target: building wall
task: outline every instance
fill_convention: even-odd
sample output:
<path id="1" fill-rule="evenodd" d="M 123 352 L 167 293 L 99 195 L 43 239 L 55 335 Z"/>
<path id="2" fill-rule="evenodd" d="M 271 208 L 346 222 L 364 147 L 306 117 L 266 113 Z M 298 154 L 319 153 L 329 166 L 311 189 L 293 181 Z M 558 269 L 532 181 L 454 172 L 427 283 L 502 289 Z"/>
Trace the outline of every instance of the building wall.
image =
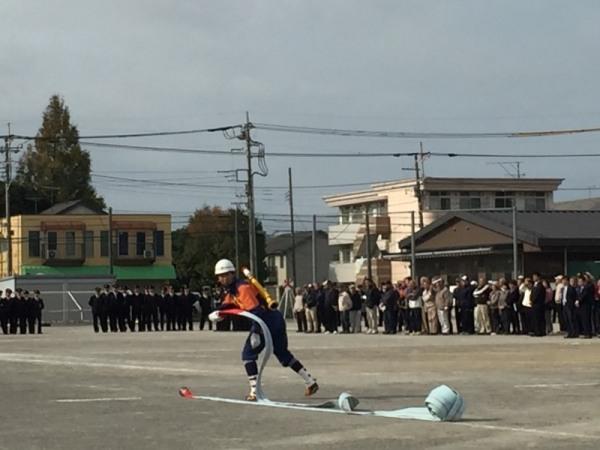
<path id="1" fill-rule="evenodd" d="M 455 249 L 465 247 L 471 247 L 475 241 L 478 246 L 503 245 L 509 245 L 513 242 L 511 237 L 501 235 L 497 233 L 464 221 L 457 221 L 456 223 L 450 224 L 445 228 L 435 234 L 427 237 L 425 241 L 416 246 L 416 251 L 427 251 L 443 249 Z"/>
<path id="2" fill-rule="evenodd" d="M 496 192 L 513 192 L 517 208 L 526 209 L 526 197 L 531 197 L 537 192 L 544 192 L 545 209 L 552 209 L 554 205 L 553 192 L 562 180 L 548 179 L 506 179 L 498 178 L 482 179 L 426 178 L 422 185 L 422 197 L 423 225 L 426 226 L 447 213 L 449 210 L 434 209 L 430 196 L 431 192 L 447 191 L 450 199 L 450 209 L 457 210 L 461 208 L 461 192 L 479 192 L 481 200 L 480 208 L 495 208 Z M 367 203 L 381 201 L 387 202 L 387 212 L 390 218 L 390 234 L 385 251 L 394 253 L 399 251 L 398 242 L 411 235 L 411 211 L 414 212 L 415 230 L 419 230 L 418 200 L 415 191 L 415 180 L 405 180 L 397 182 L 374 184 L 371 190 L 326 197 L 325 200 L 330 206 L 339 208 L 346 205 L 352 205 L 359 209 Z M 398 280 L 410 274 L 410 263 L 395 261 L 391 265 L 391 279 Z M 332 264 L 332 273 L 349 274 L 351 265 L 341 262 Z M 343 232 L 340 225 L 330 232 L 330 236 L 335 236 L 334 232 Z M 355 236 L 353 240 L 361 239 L 361 236 Z M 354 255 L 355 259 L 362 255 Z M 336 265 L 341 266 L 336 271 Z M 346 233 L 346 237 L 353 235 Z M 339 240 L 332 243 L 337 244 Z"/>
<path id="3" fill-rule="evenodd" d="M 100 232 L 109 230 L 109 222 L 108 215 L 68 214 L 64 215 L 27 215 L 11 217 L 13 260 L 13 272 L 21 275 L 23 265 L 44 265 L 44 259 L 41 253 L 39 257 L 29 256 L 29 231 L 39 231 L 41 242 L 45 239 L 42 229 L 42 222 L 49 224 L 66 223 L 73 222 L 78 224 L 83 223 L 86 231 L 94 232 L 93 243 L 93 256 L 86 256 L 82 266 L 101 266 L 109 264 L 109 258 L 101 255 L 101 248 Z M 171 220 L 171 215 L 145 215 L 123 214 L 121 215 L 113 215 L 113 222 L 130 222 L 151 223 L 155 225 L 157 231 L 162 231 L 164 236 L 164 256 L 155 256 L 154 265 L 168 265 L 172 263 Z M 142 228 L 138 230 L 132 229 L 122 230 L 129 233 L 129 253 L 135 256 L 136 244 L 136 231 L 146 231 L 146 246 L 152 246 L 154 237 L 151 230 Z M 73 228 L 73 230 L 57 230 L 57 243 L 64 244 L 65 240 L 64 235 L 65 231 L 75 231 L 75 244 L 78 248 L 84 244 L 84 237 L 83 230 Z M 7 249 L 5 244 L 0 251 L 0 268 L 1 276 L 7 276 Z M 6 223 L 5 220 L 2 224 L 2 235 L 6 237 Z M 113 242 L 117 243 L 117 229 L 113 229 Z"/>
<path id="4" fill-rule="evenodd" d="M 306 239 L 296 243 L 296 286 L 301 286 L 313 282 L 312 275 L 312 239 Z M 292 269 L 292 257 L 291 250 L 284 254 L 268 255 L 265 258 L 265 262 L 271 269 L 275 276 L 269 277 L 270 285 L 276 282 L 277 286 L 283 286 L 288 280 L 293 278 Z M 317 250 L 316 266 L 317 282 L 321 282 L 329 278 L 329 264 L 337 252 L 337 246 L 330 246 L 327 237 L 322 231 L 317 233 L 316 252 Z M 271 258 L 274 258 L 273 264 L 269 263 Z"/>
<path id="5" fill-rule="evenodd" d="M 296 286 L 301 286 L 313 282 L 312 265 L 312 242 L 309 240 L 301 243 L 296 250 L 296 269 L 297 279 Z M 321 237 L 317 239 L 317 249 L 316 268 L 317 282 L 321 282 L 329 278 L 329 264 L 336 250 L 334 247 L 330 247 L 326 238 Z M 291 273 L 291 254 L 287 255 L 290 270 Z"/>

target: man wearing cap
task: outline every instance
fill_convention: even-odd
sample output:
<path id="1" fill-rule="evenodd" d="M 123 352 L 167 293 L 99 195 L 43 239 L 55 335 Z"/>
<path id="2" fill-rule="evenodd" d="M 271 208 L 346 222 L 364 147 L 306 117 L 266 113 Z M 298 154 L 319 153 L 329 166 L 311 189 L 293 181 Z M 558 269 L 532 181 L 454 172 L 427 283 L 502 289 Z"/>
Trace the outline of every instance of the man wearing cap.
<path id="1" fill-rule="evenodd" d="M 4 335 L 9 333 L 8 327 L 9 311 L 8 312 L 9 307 L 8 300 L 3 294 L 2 290 L 0 290 L 0 326 Z"/>
<path id="2" fill-rule="evenodd" d="M 285 319 L 279 310 L 268 308 L 255 287 L 251 284 L 236 277 L 236 269 L 232 262 L 226 259 L 222 259 L 215 264 L 215 273 L 219 283 L 224 289 L 224 297 L 219 309 L 210 314 L 210 320 L 217 321 L 223 319 L 222 310 L 236 308 L 252 313 L 264 321 L 268 328 L 272 337 L 273 351 L 282 366 L 289 367 L 303 378 L 305 385 L 305 395 L 310 396 L 316 393 L 319 388 L 316 380 L 294 356 L 288 349 L 288 344 Z M 246 397 L 246 401 L 257 401 L 256 390 L 258 372 L 257 361 L 259 353 L 264 349 L 265 340 L 259 325 L 253 321 L 251 329 L 242 352 L 242 358 L 249 382 L 250 392 Z"/>
<path id="3" fill-rule="evenodd" d="M 212 293 L 210 287 L 204 286 L 199 300 L 200 304 L 200 318 L 199 329 L 203 331 L 205 323 L 207 323 L 209 330 L 212 330 L 212 322 L 207 318 L 212 311 Z"/>
<path id="4" fill-rule="evenodd" d="M 100 287 L 96 287 L 93 295 L 89 298 L 88 305 L 90 306 L 92 314 L 92 321 L 94 332 L 97 333 L 100 331 L 99 325 L 100 311 L 103 306 L 101 303 L 102 302 L 101 295 L 101 291 Z M 103 332 L 107 331 L 103 326 Z"/>
<path id="5" fill-rule="evenodd" d="M 29 294 L 28 291 L 25 291 L 25 295 L 21 288 L 16 288 L 16 296 L 15 309 L 19 327 L 19 334 L 26 334 L 27 330 L 27 325 L 28 309 L 27 305 L 26 298 Z"/>

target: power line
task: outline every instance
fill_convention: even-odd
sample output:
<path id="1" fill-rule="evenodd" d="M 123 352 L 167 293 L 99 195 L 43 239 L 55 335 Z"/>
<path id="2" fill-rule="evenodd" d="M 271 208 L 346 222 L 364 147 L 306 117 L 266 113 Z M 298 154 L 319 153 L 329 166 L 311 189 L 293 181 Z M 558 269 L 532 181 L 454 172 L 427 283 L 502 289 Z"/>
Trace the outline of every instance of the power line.
<path id="1" fill-rule="evenodd" d="M 372 152 L 368 153 L 364 152 L 265 152 L 267 156 L 272 157 L 319 158 L 335 158 L 339 157 L 348 158 L 400 157 L 410 157 L 419 156 L 436 157 L 459 158 L 584 158 L 588 157 L 593 158 L 600 157 L 600 153 L 538 153 L 481 153 L 449 152 L 426 152 L 422 154 L 419 152 Z M 148 151 L 199 154 L 230 155 L 237 155 L 231 151 L 223 150 L 181 148 L 179 147 L 163 147 L 117 144 L 110 144 L 87 142 L 81 142 L 82 144 L 96 147 Z M 238 155 L 243 156 L 243 152 Z"/>
<path id="2" fill-rule="evenodd" d="M 441 139 L 502 138 L 521 138 L 544 137 L 600 132 L 600 127 L 594 128 L 567 129 L 561 130 L 523 131 L 501 132 L 416 132 L 394 131 L 380 131 L 349 129 L 320 128 L 261 123 L 253 123 L 254 127 L 261 130 L 270 131 L 293 133 L 328 135 L 351 137 L 376 137 L 391 138 L 414 139 Z"/>
<path id="3" fill-rule="evenodd" d="M 221 132 L 235 128 L 241 125 L 230 125 L 226 126 L 211 128 L 172 131 L 163 131 L 139 133 L 104 134 L 100 135 L 89 135 L 79 136 L 78 139 L 106 139 L 111 138 L 118 139 L 125 138 L 148 137 L 170 136 L 217 132 Z M 9 137 L 13 139 L 34 140 L 39 140 L 52 141 L 61 140 L 54 137 L 50 138 L 39 136 L 17 135 L 2 135 L 0 138 L 4 138 Z"/>
<path id="4" fill-rule="evenodd" d="M 218 155 L 226 155 L 231 156 L 232 152 L 228 150 L 204 149 L 194 149 L 175 147 L 160 147 L 150 146 L 132 145 L 108 143 L 100 143 L 84 141 L 78 142 L 82 145 L 102 148 L 123 149 L 161 152 L 166 153 L 172 152 L 173 153 L 207 154 Z"/>

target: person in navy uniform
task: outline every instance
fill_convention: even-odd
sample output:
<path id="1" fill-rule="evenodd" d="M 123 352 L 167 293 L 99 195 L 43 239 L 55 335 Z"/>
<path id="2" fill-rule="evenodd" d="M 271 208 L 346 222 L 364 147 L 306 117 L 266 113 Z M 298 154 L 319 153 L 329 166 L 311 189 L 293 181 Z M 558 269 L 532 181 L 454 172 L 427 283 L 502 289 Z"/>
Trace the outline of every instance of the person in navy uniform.
<path id="1" fill-rule="evenodd" d="M 97 333 L 100 331 L 99 324 L 100 322 L 103 326 L 102 327 L 102 331 L 105 332 L 107 331 L 106 320 L 106 315 L 105 317 L 103 325 L 101 320 L 101 316 L 104 308 L 102 294 L 100 287 L 96 287 L 93 295 L 89 298 L 88 305 L 90 306 L 92 314 L 92 320 L 94 332 Z"/>
<path id="2" fill-rule="evenodd" d="M 140 287 L 136 285 L 132 294 L 127 296 L 127 299 L 130 310 L 129 321 L 129 328 L 132 332 L 136 330 L 136 322 L 138 331 L 145 331 L 145 325 L 142 319 L 142 315 L 143 295 L 141 292 Z"/>
<path id="3" fill-rule="evenodd" d="M 16 293 L 15 312 L 18 322 L 19 334 L 26 334 L 27 330 L 28 307 L 27 302 L 25 297 L 29 295 L 28 291 L 23 292 L 22 288 L 17 288 Z"/>
<path id="4" fill-rule="evenodd" d="M 9 321 L 9 308 L 10 306 L 8 298 L 4 296 L 2 290 L 0 290 L 0 326 L 4 335 L 9 333 L 8 325 Z"/>
<path id="5" fill-rule="evenodd" d="M 213 310 L 212 306 L 213 298 L 210 287 L 204 286 L 199 300 L 200 312 L 200 318 L 199 329 L 203 331 L 205 323 L 209 324 L 207 329 L 212 330 L 212 321 L 208 320 L 208 316 Z"/>

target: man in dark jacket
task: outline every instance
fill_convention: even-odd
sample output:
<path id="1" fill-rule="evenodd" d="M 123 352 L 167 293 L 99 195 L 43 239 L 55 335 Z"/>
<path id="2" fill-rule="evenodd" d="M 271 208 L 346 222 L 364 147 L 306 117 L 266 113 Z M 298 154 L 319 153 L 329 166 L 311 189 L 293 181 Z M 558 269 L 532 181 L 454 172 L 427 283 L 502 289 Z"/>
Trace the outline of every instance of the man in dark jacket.
<path id="1" fill-rule="evenodd" d="M 338 302 L 339 292 L 332 282 L 328 281 L 326 284 L 325 291 L 323 315 L 323 323 L 327 333 L 337 333 L 337 320 Z"/>
<path id="2" fill-rule="evenodd" d="M 110 330 L 112 332 L 118 332 L 118 312 L 117 293 L 115 287 L 109 287 L 107 284 L 105 287 L 105 305 L 107 313 Z"/>
<path id="3" fill-rule="evenodd" d="M 195 295 L 191 293 L 189 288 L 184 285 L 182 299 L 183 326 L 183 330 L 189 329 L 189 331 L 193 331 L 193 317 L 194 305 L 198 300 Z"/>
<path id="4" fill-rule="evenodd" d="M 28 306 L 26 298 L 29 294 L 28 291 L 23 292 L 19 287 L 16 291 L 17 295 L 16 296 L 15 311 L 18 319 L 19 329 L 19 334 L 26 334 L 27 330 Z"/>
<path id="5" fill-rule="evenodd" d="M 164 301 L 165 303 L 167 318 L 167 331 L 176 331 L 176 303 L 175 292 L 173 287 L 169 285 L 165 289 Z"/>
<path id="6" fill-rule="evenodd" d="M 92 314 L 92 320 L 94 332 L 97 333 L 100 331 L 99 322 L 101 323 L 103 332 L 107 332 L 106 319 L 106 314 L 104 314 L 104 320 L 102 323 L 101 317 L 103 313 L 104 308 L 102 294 L 100 287 L 96 287 L 93 295 L 89 298 L 88 305 L 90 306 Z"/>
<path id="7" fill-rule="evenodd" d="M 581 327 L 581 332 L 584 338 L 588 339 L 592 337 L 592 309 L 595 295 L 593 283 L 591 281 L 589 276 L 585 274 L 579 274 L 578 279 L 579 286 L 578 293 L 578 297 L 576 303 L 577 312 L 580 319 Z"/>
<path id="8" fill-rule="evenodd" d="M 506 307 L 501 312 L 501 319 L 505 333 L 508 333 L 512 326 L 512 334 L 519 334 L 519 323 L 517 313 L 517 305 L 520 300 L 520 294 L 517 281 L 511 280 L 509 283 L 509 288 L 506 300 Z"/>
<path id="9" fill-rule="evenodd" d="M 324 326 L 325 316 L 325 291 L 322 285 L 316 290 L 317 310 L 317 321 L 319 324 Z M 315 332 L 320 334 L 321 330 L 320 325 Z"/>
<path id="10" fill-rule="evenodd" d="M 545 311 L 546 290 L 543 285 L 541 277 L 539 273 L 532 273 L 532 279 L 534 284 L 531 295 L 533 331 L 535 336 L 546 336 Z"/>
<path id="11" fill-rule="evenodd" d="M 396 334 L 397 330 L 398 309 L 399 301 L 399 295 L 397 290 L 393 288 L 391 281 L 385 281 L 382 286 L 384 292 L 382 296 L 382 302 L 384 309 L 383 315 L 384 317 L 384 334 Z"/>
<path id="12" fill-rule="evenodd" d="M 127 302 L 130 314 L 129 315 L 129 328 L 132 332 L 136 330 L 136 321 L 138 331 L 145 331 L 145 324 L 142 318 L 142 308 L 144 300 L 144 296 L 141 291 L 140 286 L 136 285 L 132 294 L 127 296 Z"/>
<path id="13" fill-rule="evenodd" d="M 208 316 L 212 311 L 212 295 L 210 287 L 204 286 L 199 300 L 200 308 L 200 318 L 199 329 L 203 331 L 205 323 L 209 324 L 207 329 L 212 330 L 212 321 L 208 320 Z"/>
<path id="14" fill-rule="evenodd" d="M 37 303 L 32 294 L 26 291 L 25 299 L 27 312 L 27 326 L 29 334 L 35 334 L 35 322 L 37 313 L 36 308 L 37 310 Z"/>
<path id="15" fill-rule="evenodd" d="M 371 279 L 365 279 L 364 283 L 365 287 L 365 305 L 367 314 L 368 328 L 368 334 L 378 334 L 379 312 L 379 305 L 381 301 L 381 292 Z"/>
<path id="16" fill-rule="evenodd" d="M 579 335 L 579 329 L 576 314 L 576 309 L 575 304 L 577 300 L 577 277 L 566 278 L 565 276 L 562 281 L 563 285 L 561 303 L 562 306 L 563 320 L 567 334 L 566 333 L 565 338 L 577 338 Z"/>
<path id="17" fill-rule="evenodd" d="M 126 289 L 122 287 L 119 287 L 116 294 L 117 310 L 118 327 L 120 332 L 127 332 L 127 324 L 130 319 L 130 311 L 128 305 Z"/>
<path id="18" fill-rule="evenodd" d="M 466 275 L 460 278 L 460 284 L 453 293 L 457 305 L 460 312 L 459 318 L 461 333 L 464 334 L 474 334 L 474 315 L 475 303 L 473 293 L 476 287 L 470 283 Z"/>
<path id="19" fill-rule="evenodd" d="M 156 299 L 153 285 L 145 288 L 144 293 L 142 299 L 142 325 L 139 331 L 152 331 L 154 324 L 154 330 L 158 332 L 158 321 Z"/>
<path id="20" fill-rule="evenodd" d="M 34 293 L 34 300 L 35 300 L 37 304 L 37 308 L 35 310 L 35 319 L 37 323 L 37 332 L 38 334 L 42 334 L 42 311 L 45 307 L 45 305 L 39 290 L 35 290 Z"/>
<path id="21" fill-rule="evenodd" d="M 4 335 L 9 333 L 8 325 L 9 321 L 9 302 L 7 298 L 3 295 L 2 290 L 0 290 L 0 326 Z"/>

